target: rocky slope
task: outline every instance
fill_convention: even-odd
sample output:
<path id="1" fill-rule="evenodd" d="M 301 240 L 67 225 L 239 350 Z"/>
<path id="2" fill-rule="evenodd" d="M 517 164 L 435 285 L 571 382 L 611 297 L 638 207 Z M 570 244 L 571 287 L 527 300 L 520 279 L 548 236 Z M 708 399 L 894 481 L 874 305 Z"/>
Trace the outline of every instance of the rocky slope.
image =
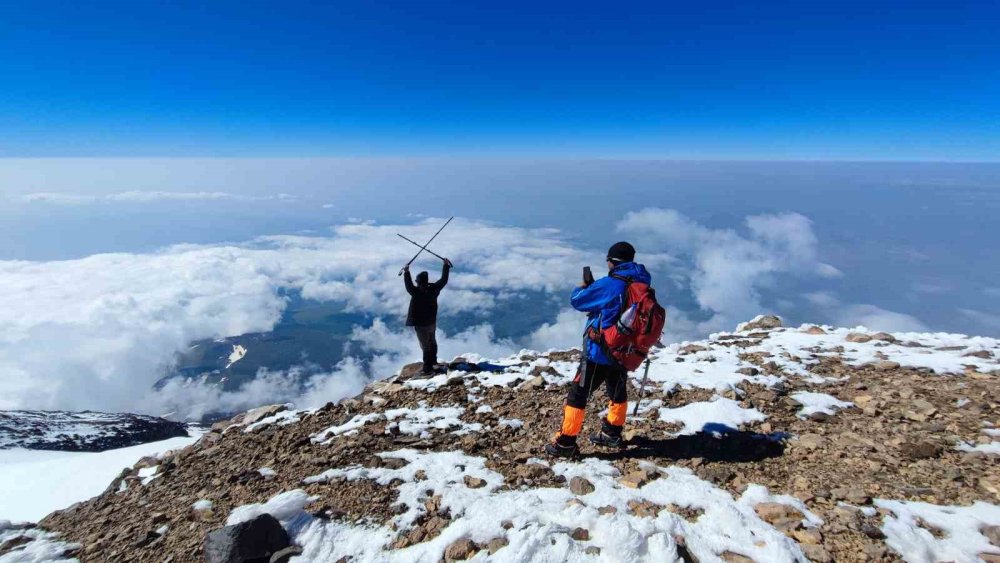
<path id="1" fill-rule="evenodd" d="M 23 448 L 27 449 L 84 452 L 96 452 L 127 447 L 150 442 L 188 435 L 185 424 L 150 416 L 122 413 L 4 410 L 0 412 L 0 449 Z"/>
<path id="2" fill-rule="evenodd" d="M 558 427 L 566 387 L 577 368 L 577 352 L 521 353 L 502 362 L 513 366 L 501 374 L 454 372 L 422 380 L 407 368 L 398 376 L 372 384 L 362 395 L 308 412 L 277 406 L 256 410 L 216 426 L 195 445 L 127 469 L 100 497 L 50 515 L 31 531 L 0 525 L 0 560 L 32 560 L 32 553 L 59 554 L 87 561 L 202 561 L 204 539 L 210 531 L 267 513 L 277 518 L 301 553 L 291 561 L 431 561 L 475 558 L 505 561 L 587 559 L 682 561 L 1000 561 L 1000 343 L 995 339 L 936 334 L 893 334 L 809 326 L 783 329 L 777 319 L 765 317 L 700 342 L 675 344 L 659 352 L 650 366 L 646 397 L 627 424 L 628 447 L 621 451 L 598 450 L 583 441 L 581 456 L 571 461 L 544 459 L 540 448 Z M 584 432 L 597 428 L 605 399 L 600 389 L 591 402 Z M 632 374 L 632 399 L 643 374 Z"/>

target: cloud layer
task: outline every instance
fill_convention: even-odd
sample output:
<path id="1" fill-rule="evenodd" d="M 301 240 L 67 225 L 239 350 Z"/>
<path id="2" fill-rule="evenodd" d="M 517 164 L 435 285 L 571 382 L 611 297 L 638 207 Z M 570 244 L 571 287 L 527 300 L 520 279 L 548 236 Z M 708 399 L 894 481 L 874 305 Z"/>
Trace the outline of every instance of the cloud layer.
<path id="1" fill-rule="evenodd" d="M 166 373 L 177 352 L 196 340 L 269 330 L 281 319 L 287 290 L 298 290 L 307 298 L 344 302 L 348 309 L 378 315 L 396 315 L 405 310 L 407 298 L 397 271 L 413 252 L 394 235 L 398 230 L 416 239 L 428 239 L 441 221 L 430 221 L 404 226 L 348 225 L 337 227 L 326 237 L 282 236 L 261 238 L 242 245 L 212 246 L 180 245 L 152 254 L 101 254 L 78 260 L 49 262 L 0 262 L 0 312 L 0 407 L 131 410 L 138 404 L 149 413 L 172 410 L 175 400 L 158 406 L 151 385 Z M 456 219 L 434 250 L 456 258 L 458 269 L 452 277 L 452 289 L 442 304 L 442 313 L 475 312 L 485 316 L 501 297 L 524 291 L 564 289 L 588 256 L 552 230 L 504 227 Z M 440 262 L 422 260 L 416 266 L 439 266 Z M 170 389 L 160 394 L 181 393 L 184 389 Z M 275 386 L 277 397 L 287 393 Z"/>
<path id="2" fill-rule="evenodd" d="M 751 318 L 765 309 L 759 289 L 770 285 L 778 275 L 805 277 L 833 278 L 841 275 L 837 269 L 818 260 L 818 243 L 808 218 L 795 213 L 751 216 L 745 219 L 745 235 L 731 229 L 713 229 L 706 227 L 671 209 L 649 208 L 628 214 L 617 224 L 618 231 L 633 240 L 638 248 L 654 248 L 681 259 L 682 268 L 674 273 L 684 277 L 701 309 L 709 314 L 709 318 L 697 324 L 699 333 L 732 328 L 739 322 Z"/>
<path id="3" fill-rule="evenodd" d="M 394 331 L 382 320 L 353 330 L 351 348 L 370 359 L 365 365 L 351 358 L 332 369 L 306 365 L 284 372 L 264 372 L 240 391 L 225 393 L 202 381 L 172 381 L 156 391 L 151 386 L 170 369 L 177 353 L 197 340 L 270 330 L 282 318 L 288 291 L 298 291 L 304 298 L 342 303 L 349 310 L 384 319 L 405 313 L 408 297 L 396 272 L 413 255 L 413 248 L 396 238 L 397 231 L 415 240 L 426 240 L 442 224 L 440 218 L 409 225 L 378 225 L 364 220 L 332 228 L 326 236 L 272 236 L 232 245 L 176 245 L 151 254 L 102 254 L 76 260 L 46 262 L 0 261 L 0 403 L 0 408 L 131 410 L 189 418 L 266 403 L 292 401 L 313 406 L 357 392 L 370 377 L 385 377 L 419 356 L 418 344 L 408 331 Z M 841 272 L 819 259 L 819 245 L 808 218 L 792 213 L 747 217 L 740 230 L 709 228 L 671 209 L 650 208 L 626 214 L 617 225 L 618 232 L 637 246 L 639 259 L 654 273 L 654 286 L 679 288 L 694 301 L 696 310 L 678 310 L 678 299 L 664 291 L 668 313 L 667 342 L 692 338 L 727 329 L 764 311 L 802 306 L 822 313 L 821 318 L 802 319 L 891 330 L 924 330 L 920 320 L 871 305 L 842 304 L 830 288 L 775 297 L 775 286 L 788 279 L 834 284 Z M 583 264 L 600 271 L 604 251 L 582 248 L 556 230 L 511 227 L 458 218 L 432 247 L 437 253 L 454 258 L 457 266 L 440 310 L 442 315 L 464 314 L 472 326 L 455 334 L 440 334 L 440 358 L 472 352 L 488 357 L 502 357 L 525 347 L 546 350 L 580 345 L 583 315 L 566 308 L 538 327 L 525 327 L 527 336 L 516 341 L 497 338 L 490 323 L 495 310 L 511 297 L 546 292 L 563 298 L 577 282 Z M 441 261 L 425 256 L 413 268 L 430 270 L 435 277 Z"/>

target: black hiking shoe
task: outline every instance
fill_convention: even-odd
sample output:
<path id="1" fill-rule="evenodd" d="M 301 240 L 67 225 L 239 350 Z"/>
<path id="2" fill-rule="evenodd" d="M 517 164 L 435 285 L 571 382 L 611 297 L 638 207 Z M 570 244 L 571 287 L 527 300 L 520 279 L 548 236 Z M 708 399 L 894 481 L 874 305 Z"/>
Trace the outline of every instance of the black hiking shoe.
<path id="1" fill-rule="evenodd" d="M 589 438 L 592 443 L 598 446 L 620 449 L 624 447 L 624 441 L 622 437 L 622 427 L 611 425 L 607 420 L 603 420 L 600 432 L 591 434 Z"/>
<path id="2" fill-rule="evenodd" d="M 603 431 L 594 433 L 589 436 L 590 441 L 595 445 L 610 448 L 620 449 L 624 447 L 624 441 L 621 435 L 614 435 L 608 434 Z"/>
<path id="3" fill-rule="evenodd" d="M 578 448 L 575 437 L 562 436 L 560 435 L 550 443 L 545 445 L 544 450 L 547 455 L 554 457 L 570 458 L 578 455 Z"/>

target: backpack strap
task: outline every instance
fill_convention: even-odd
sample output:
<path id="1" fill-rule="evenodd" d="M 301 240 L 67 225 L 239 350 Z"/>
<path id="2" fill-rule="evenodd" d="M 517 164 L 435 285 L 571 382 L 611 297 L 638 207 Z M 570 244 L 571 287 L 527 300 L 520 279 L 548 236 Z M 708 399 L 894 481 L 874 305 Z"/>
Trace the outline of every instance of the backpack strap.
<path id="1" fill-rule="evenodd" d="M 624 293 L 627 292 L 629 287 L 634 281 L 631 277 L 621 276 L 610 272 L 609 277 L 622 281 L 626 284 L 625 291 L 619 296 L 621 299 L 621 303 L 618 314 L 619 316 L 624 313 L 626 306 L 626 302 L 624 298 Z"/>

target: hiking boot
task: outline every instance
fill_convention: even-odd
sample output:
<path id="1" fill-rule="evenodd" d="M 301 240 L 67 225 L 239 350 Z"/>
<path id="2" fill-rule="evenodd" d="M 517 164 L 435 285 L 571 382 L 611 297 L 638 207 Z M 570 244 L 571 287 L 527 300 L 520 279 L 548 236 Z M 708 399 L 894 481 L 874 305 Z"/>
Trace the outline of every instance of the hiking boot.
<path id="1" fill-rule="evenodd" d="M 619 449 L 624 447 L 624 441 L 622 437 L 622 427 L 611 425 L 606 419 L 602 423 L 602 427 L 600 432 L 591 434 L 589 438 L 592 443 L 599 446 Z"/>
<path id="2" fill-rule="evenodd" d="M 578 449 L 575 437 L 558 435 L 551 443 L 545 445 L 544 450 L 547 455 L 554 457 L 570 458 L 578 454 Z"/>
<path id="3" fill-rule="evenodd" d="M 620 449 L 624 447 L 624 441 L 621 435 L 616 435 L 608 434 L 603 431 L 594 433 L 589 436 L 590 441 L 595 445 L 610 448 Z"/>

